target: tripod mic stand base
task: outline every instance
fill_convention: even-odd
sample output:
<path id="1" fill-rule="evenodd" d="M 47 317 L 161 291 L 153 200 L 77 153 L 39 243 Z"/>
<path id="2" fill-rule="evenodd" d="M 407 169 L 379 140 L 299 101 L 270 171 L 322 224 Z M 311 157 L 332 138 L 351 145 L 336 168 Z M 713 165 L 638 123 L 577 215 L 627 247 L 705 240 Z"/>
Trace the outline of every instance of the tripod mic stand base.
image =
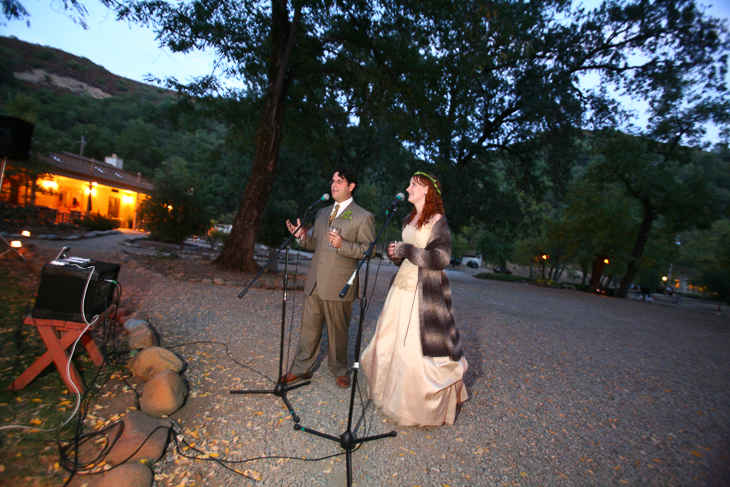
<path id="1" fill-rule="evenodd" d="M 301 418 L 297 415 L 287 397 L 287 392 L 310 384 L 312 381 L 305 381 L 297 383 L 293 385 L 287 385 L 280 380 L 279 380 L 273 390 L 232 390 L 228 392 L 231 394 L 270 394 L 281 398 L 290 413 L 294 422 L 298 424 Z"/>
<path id="2" fill-rule="evenodd" d="M 337 437 L 301 426 L 299 423 L 295 423 L 294 429 L 337 442 L 345 450 L 346 456 L 347 482 L 348 487 L 352 485 L 352 452 L 356 445 L 362 443 L 390 437 L 397 437 L 397 431 L 391 431 L 387 433 L 362 438 L 358 438 L 348 429 L 339 437 Z"/>

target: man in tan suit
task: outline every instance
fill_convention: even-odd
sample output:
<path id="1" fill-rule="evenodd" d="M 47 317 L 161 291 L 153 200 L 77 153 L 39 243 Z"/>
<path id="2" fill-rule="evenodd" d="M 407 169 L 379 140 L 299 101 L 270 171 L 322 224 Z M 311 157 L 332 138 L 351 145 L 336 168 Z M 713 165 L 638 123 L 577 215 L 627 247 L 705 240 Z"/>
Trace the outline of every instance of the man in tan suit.
<path id="1" fill-rule="evenodd" d="M 286 384 L 311 377 L 321 343 L 324 324 L 327 323 L 328 347 L 327 355 L 328 367 L 335 377 L 337 385 L 344 388 L 348 387 L 350 382 L 347 360 L 348 342 L 348 332 L 355 296 L 361 296 L 357 277 L 343 299 L 339 294 L 352 275 L 374 237 L 374 216 L 354 203 L 352 196 L 357 184 L 357 177 L 351 170 L 343 168 L 335 172 L 331 181 L 331 191 L 335 204 L 318 210 L 313 227 L 307 232 L 301 229 L 295 234 L 304 250 L 314 251 L 304 290 L 305 294 L 301 332 L 295 361 L 289 372 L 280 379 Z M 299 219 L 296 226 L 287 220 L 288 229 L 293 233 L 300 224 Z M 329 232 L 330 227 L 336 227 L 341 233 Z"/>

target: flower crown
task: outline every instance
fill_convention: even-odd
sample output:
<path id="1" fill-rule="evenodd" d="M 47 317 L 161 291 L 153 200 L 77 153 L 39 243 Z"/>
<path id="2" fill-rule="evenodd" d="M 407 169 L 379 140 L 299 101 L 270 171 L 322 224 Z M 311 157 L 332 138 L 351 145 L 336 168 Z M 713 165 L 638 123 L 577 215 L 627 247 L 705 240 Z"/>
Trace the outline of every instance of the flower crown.
<path id="1" fill-rule="evenodd" d="M 441 195 L 441 191 L 439 188 L 437 181 L 431 176 L 430 175 L 423 172 L 418 172 L 414 173 L 414 176 L 419 175 L 420 175 L 424 176 L 429 179 L 433 182 L 435 188 L 439 195 Z"/>

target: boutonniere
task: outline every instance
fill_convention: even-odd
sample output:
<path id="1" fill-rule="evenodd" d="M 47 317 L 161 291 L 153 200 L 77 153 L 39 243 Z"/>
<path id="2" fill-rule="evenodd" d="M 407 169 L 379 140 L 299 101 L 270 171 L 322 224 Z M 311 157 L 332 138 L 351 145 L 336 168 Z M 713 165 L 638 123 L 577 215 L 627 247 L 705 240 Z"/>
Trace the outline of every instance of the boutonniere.
<path id="1" fill-rule="evenodd" d="M 343 213 L 340 217 L 340 218 L 350 220 L 352 219 L 352 212 L 351 210 L 347 210 L 347 211 Z"/>

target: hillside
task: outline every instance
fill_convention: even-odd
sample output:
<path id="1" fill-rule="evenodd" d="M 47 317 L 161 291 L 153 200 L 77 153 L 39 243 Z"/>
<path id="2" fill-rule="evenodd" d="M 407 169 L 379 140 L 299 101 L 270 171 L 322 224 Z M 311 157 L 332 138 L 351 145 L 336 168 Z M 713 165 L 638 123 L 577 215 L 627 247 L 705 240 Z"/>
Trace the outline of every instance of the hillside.
<path id="1" fill-rule="evenodd" d="M 76 56 L 55 48 L 28 43 L 13 37 L 0 37 L 0 80 L 22 85 L 24 89 L 31 91 L 44 89 L 57 93 L 66 93 L 83 94 L 99 99 L 125 94 L 137 93 L 142 94 L 173 95 L 173 92 L 118 76 L 86 58 Z"/>

